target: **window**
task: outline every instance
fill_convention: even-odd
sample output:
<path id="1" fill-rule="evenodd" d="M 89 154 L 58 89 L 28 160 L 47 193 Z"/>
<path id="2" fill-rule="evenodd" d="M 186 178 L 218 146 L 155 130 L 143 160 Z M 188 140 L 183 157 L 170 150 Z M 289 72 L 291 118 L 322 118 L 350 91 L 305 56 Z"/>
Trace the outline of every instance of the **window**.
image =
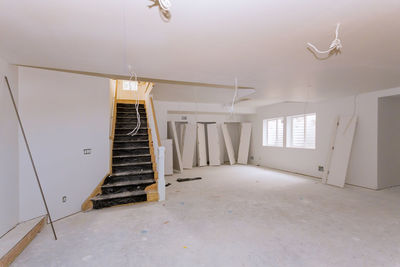
<path id="1" fill-rule="evenodd" d="M 136 81 L 123 81 L 123 90 L 136 91 L 138 90 L 138 82 Z"/>
<path id="2" fill-rule="evenodd" d="M 264 135 L 263 140 L 263 145 L 266 146 L 270 146 L 283 147 L 284 139 L 284 119 L 282 118 L 275 118 L 277 119 L 272 119 L 264 120 L 263 131 Z"/>
<path id="3" fill-rule="evenodd" d="M 316 125 L 316 114 L 315 113 L 311 114 L 305 114 L 287 117 L 287 147 L 300 148 L 315 149 Z"/>

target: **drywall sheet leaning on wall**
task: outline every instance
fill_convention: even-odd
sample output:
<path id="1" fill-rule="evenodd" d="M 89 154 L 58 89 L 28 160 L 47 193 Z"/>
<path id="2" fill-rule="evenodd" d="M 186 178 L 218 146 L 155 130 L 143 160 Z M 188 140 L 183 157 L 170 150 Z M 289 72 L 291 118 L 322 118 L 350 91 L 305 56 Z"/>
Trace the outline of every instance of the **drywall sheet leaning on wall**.
<path id="1" fill-rule="evenodd" d="M 173 168 L 179 172 L 182 172 L 183 170 L 181 154 L 179 144 L 178 138 L 176 130 L 176 126 L 174 121 L 169 121 L 168 124 L 167 134 L 169 139 L 172 139 L 173 143 Z"/>
<path id="2" fill-rule="evenodd" d="M 198 123 L 197 126 L 197 142 L 198 162 L 198 166 L 206 166 L 207 164 L 207 154 L 206 143 L 205 128 L 205 124 L 201 123 Z"/>
<path id="3" fill-rule="evenodd" d="M 164 148 L 165 146 L 165 157 L 164 170 L 164 174 L 167 175 L 173 175 L 173 153 L 172 140 L 170 139 L 164 139 L 166 140 L 161 140 L 161 143 Z"/>
<path id="4" fill-rule="evenodd" d="M 225 123 L 221 125 L 222 129 L 222 131 L 228 157 L 231 166 L 232 165 L 236 164 L 234 149 L 233 147 L 231 138 L 229 134 L 227 125 Z"/>
<path id="5" fill-rule="evenodd" d="M 328 171 L 330 168 L 331 161 L 333 153 L 333 148 L 335 144 L 335 141 L 339 124 L 340 119 L 339 115 L 336 119 L 335 117 L 334 123 L 332 129 L 332 134 L 329 147 L 329 151 L 326 162 L 325 166 L 325 170 L 322 177 L 322 183 L 326 184 L 327 183 Z"/>
<path id="6" fill-rule="evenodd" d="M 339 121 L 339 124 L 337 128 L 335 140 L 334 145 L 332 149 L 332 154 L 327 177 L 327 183 L 335 186 L 342 187 L 344 186 L 347 172 L 355 131 L 357 123 L 357 116 L 342 116 Z"/>
<path id="7" fill-rule="evenodd" d="M 250 123 L 242 123 L 241 126 L 241 131 L 239 148 L 238 155 L 238 163 L 241 164 L 247 164 L 248 162 L 248 158 L 250 145 L 251 131 L 252 124 Z"/>
<path id="8" fill-rule="evenodd" d="M 183 127 L 183 146 L 182 151 L 183 149 L 182 156 L 183 168 L 186 169 L 192 169 L 193 165 L 193 161 L 195 153 L 196 139 L 196 125 L 194 124 L 185 124 Z"/>
<path id="9" fill-rule="evenodd" d="M 207 136 L 208 142 L 209 164 L 213 166 L 217 166 L 221 165 L 220 158 L 220 148 L 218 131 L 216 122 L 214 125 L 214 123 L 212 124 L 207 124 Z"/>

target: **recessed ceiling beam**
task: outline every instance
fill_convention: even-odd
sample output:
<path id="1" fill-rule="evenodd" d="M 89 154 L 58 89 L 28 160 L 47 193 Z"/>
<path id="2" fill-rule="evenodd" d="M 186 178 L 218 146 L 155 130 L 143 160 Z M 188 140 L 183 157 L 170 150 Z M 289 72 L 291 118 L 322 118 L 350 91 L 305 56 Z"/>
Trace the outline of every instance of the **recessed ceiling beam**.
<path id="1" fill-rule="evenodd" d="M 183 81 L 169 80 L 152 78 L 144 77 L 138 77 L 138 81 L 148 82 L 168 84 L 181 85 L 201 87 L 219 88 L 230 89 L 235 89 L 234 85 L 227 85 L 207 83 Z M 26 65 L 14 64 L 17 66 L 35 68 L 39 69 L 57 71 L 70 73 L 86 75 L 91 76 L 100 77 L 118 80 L 128 80 L 131 78 L 128 76 L 113 74 L 108 74 L 92 72 L 81 71 L 64 69 L 44 67 Z M 240 86 L 239 85 L 238 89 L 254 89 L 254 87 Z"/>

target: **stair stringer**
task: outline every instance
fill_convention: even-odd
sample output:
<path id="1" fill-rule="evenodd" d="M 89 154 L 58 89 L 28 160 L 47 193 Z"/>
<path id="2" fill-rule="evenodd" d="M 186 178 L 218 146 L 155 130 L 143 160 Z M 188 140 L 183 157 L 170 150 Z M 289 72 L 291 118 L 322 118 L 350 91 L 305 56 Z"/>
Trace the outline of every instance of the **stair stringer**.
<path id="1" fill-rule="evenodd" d="M 158 187 L 158 173 L 157 168 L 156 157 L 154 151 L 153 137 L 149 121 L 149 112 L 148 112 L 146 103 L 144 106 L 146 111 L 147 118 L 147 124 L 149 140 L 149 145 L 150 149 L 151 159 L 153 167 L 155 183 L 146 187 L 145 190 L 147 194 L 147 201 L 150 202 L 154 202 L 159 200 Z"/>

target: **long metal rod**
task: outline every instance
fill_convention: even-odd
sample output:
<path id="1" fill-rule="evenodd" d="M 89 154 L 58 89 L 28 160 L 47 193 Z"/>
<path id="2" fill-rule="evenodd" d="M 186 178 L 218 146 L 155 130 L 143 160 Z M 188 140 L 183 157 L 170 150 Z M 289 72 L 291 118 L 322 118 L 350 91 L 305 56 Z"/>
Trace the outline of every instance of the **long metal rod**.
<path id="1" fill-rule="evenodd" d="M 35 175 L 41 194 L 49 219 L 54 236 L 55 240 L 57 240 L 57 236 L 55 231 L 48 207 L 44 194 L 39 178 L 37 171 L 31 152 L 25 133 L 20 117 L 14 98 L 9 82 L 7 76 L 4 76 L 9 92 L 18 120 L 21 130 L 25 143 L 30 159 Z"/>

